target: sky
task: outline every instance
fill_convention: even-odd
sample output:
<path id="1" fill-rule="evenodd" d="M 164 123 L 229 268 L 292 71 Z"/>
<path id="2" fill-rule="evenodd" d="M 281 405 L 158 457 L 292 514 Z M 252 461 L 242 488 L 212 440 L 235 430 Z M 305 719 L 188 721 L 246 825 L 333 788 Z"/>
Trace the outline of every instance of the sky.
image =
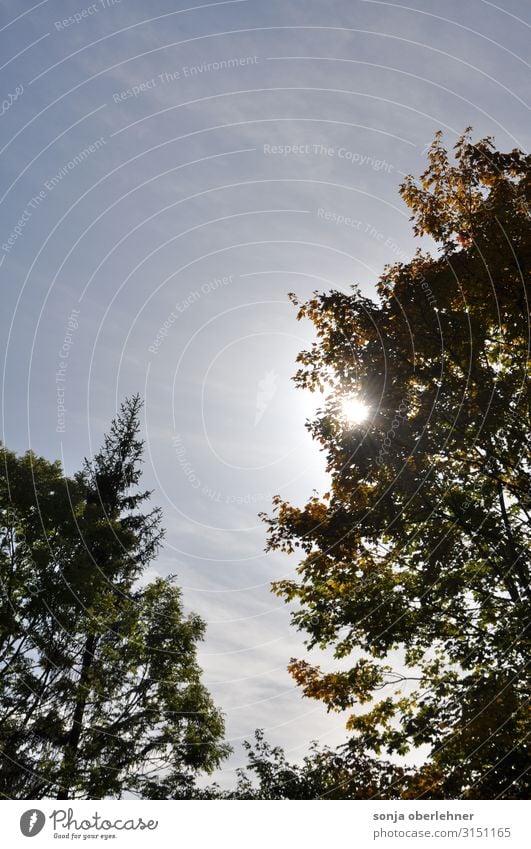
<path id="1" fill-rule="evenodd" d="M 494 136 L 499 149 L 529 149 L 528 81 L 531 8 L 526 0 L 411 0 L 413 6 L 376 0 L 239 0 L 188 5 L 191 0 L 100 0 L 96 2 L 0 1 L 1 92 L 0 139 L 0 255 L 2 374 L 2 441 L 18 453 L 30 448 L 49 458 L 60 458 L 69 474 L 94 452 L 123 398 L 137 391 L 145 398 L 142 426 L 146 444 L 144 480 L 164 514 L 166 545 L 146 576 L 177 574 L 186 607 L 205 618 L 208 634 L 198 653 L 206 684 L 225 716 L 234 754 L 215 778 L 226 787 L 245 758 L 240 744 L 259 727 L 294 760 L 300 760 L 313 738 L 331 746 L 345 739 L 344 717 L 328 715 L 320 704 L 303 699 L 285 668 L 292 656 L 335 667 L 329 654 L 305 651 L 303 636 L 290 627 L 289 609 L 269 592 L 271 581 L 294 574 L 297 558 L 265 552 L 266 531 L 257 514 L 270 511 L 276 493 L 298 505 L 327 486 L 325 460 L 303 426 L 319 400 L 295 388 L 296 355 L 313 342 L 312 327 L 297 321 L 289 291 L 304 299 L 315 290 L 349 290 L 354 282 L 369 296 L 385 264 L 407 260 L 416 250 L 408 212 L 397 191 L 405 175 L 424 171 L 427 148 L 440 128 L 450 147 L 469 124 L 477 137 Z"/>

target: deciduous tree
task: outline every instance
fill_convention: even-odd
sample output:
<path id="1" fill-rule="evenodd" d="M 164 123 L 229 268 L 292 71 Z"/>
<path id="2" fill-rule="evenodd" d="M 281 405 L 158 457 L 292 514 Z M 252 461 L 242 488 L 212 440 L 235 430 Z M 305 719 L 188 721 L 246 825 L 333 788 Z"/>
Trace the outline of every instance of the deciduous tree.
<path id="1" fill-rule="evenodd" d="M 529 794 L 529 707 L 530 537 L 531 487 L 529 365 L 529 280 L 531 261 L 531 157 L 518 150 L 499 152 L 489 137 L 473 145 L 468 130 L 456 145 L 453 159 L 437 134 L 419 182 L 408 176 L 400 191 L 411 210 L 415 235 L 432 237 L 437 249 L 431 253 L 419 250 L 410 262 L 387 266 L 377 286 L 377 300 L 362 297 L 358 290 L 317 294 L 299 306 L 299 318 L 313 321 L 318 339 L 310 350 L 300 353 L 296 383 L 301 387 L 326 390 L 326 402 L 310 429 L 326 453 L 332 483 L 329 494 L 312 496 L 302 509 L 276 498 L 274 515 L 269 518 L 269 548 L 303 552 L 296 578 L 276 582 L 274 589 L 285 601 L 296 603 L 293 623 L 307 633 L 309 646 L 333 647 L 338 658 L 352 658 L 348 671 L 324 671 L 306 661 L 291 660 L 291 672 L 306 696 L 322 699 L 333 710 L 351 710 L 348 726 L 369 750 L 403 753 L 427 744 L 432 754 L 417 783 L 417 794 L 434 797 L 516 797 Z M 346 401 L 367 405 L 367 418 L 349 419 Z"/>
<path id="2" fill-rule="evenodd" d="M 245 741 L 244 746 L 247 752 L 248 768 L 238 770 L 236 788 L 222 792 L 215 786 L 193 792 L 193 797 L 206 799 L 263 800 L 364 799 L 400 799 L 408 786 L 412 772 L 396 764 L 369 756 L 354 739 L 334 750 L 312 743 L 309 750 L 300 763 L 290 763 L 282 747 L 270 745 L 265 738 L 262 730 L 256 730 L 254 744 Z"/>

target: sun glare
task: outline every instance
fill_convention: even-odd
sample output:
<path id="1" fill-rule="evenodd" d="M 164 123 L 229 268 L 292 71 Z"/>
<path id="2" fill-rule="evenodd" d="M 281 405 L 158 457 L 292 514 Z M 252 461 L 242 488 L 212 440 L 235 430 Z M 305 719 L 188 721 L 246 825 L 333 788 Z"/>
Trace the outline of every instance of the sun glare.
<path id="1" fill-rule="evenodd" d="M 341 404 L 341 412 L 343 417 L 349 424 L 354 425 L 360 424 L 367 419 L 370 409 L 368 405 L 358 398 L 354 396 L 349 396 L 342 399 Z"/>

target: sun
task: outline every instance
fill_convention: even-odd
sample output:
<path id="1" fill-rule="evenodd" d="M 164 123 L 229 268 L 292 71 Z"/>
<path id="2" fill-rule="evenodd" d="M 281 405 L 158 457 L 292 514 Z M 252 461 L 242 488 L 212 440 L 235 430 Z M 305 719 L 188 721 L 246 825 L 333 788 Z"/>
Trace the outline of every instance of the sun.
<path id="1" fill-rule="evenodd" d="M 359 398 L 355 396 L 348 396 L 342 399 L 340 406 L 342 417 L 351 425 L 355 425 L 363 423 L 367 418 L 371 408 Z"/>

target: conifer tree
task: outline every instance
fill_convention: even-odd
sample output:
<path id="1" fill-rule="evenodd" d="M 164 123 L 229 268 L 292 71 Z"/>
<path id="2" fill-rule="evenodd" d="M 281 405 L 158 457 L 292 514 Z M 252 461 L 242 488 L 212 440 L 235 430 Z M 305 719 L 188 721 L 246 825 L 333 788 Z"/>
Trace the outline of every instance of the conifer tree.
<path id="1" fill-rule="evenodd" d="M 98 452 L 72 480 L 64 478 L 60 466 L 29 453 L 20 458 L 5 449 L 2 482 L 0 741 L 0 791 L 5 797 L 24 798 L 54 797 L 60 799 L 118 797 L 127 791 L 151 798 L 171 797 L 192 784 L 198 771 L 215 769 L 228 751 L 223 742 L 224 722 L 203 685 L 196 657 L 196 644 L 204 636 L 204 623 L 197 615 L 184 615 L 180 590 L 171 576 L 143 585 L 142 576 L 156 555 L 163 537 L 160 509 L 144 510 L 151 493 L 139 490 L 143 447 L 139 434 L 140 398 L 135 396 L 125 402 Z"/>

